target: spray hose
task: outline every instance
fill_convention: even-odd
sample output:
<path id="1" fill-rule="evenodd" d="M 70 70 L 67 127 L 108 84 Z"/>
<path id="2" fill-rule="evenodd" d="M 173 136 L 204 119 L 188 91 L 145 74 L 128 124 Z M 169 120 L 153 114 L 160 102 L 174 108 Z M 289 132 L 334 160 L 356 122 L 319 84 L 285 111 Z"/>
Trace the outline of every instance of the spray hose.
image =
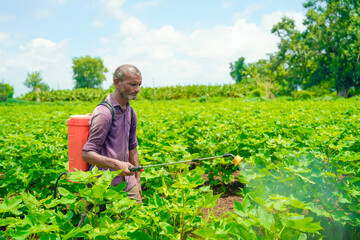
<path id="1" fill-rule="evenodd" d="M 233 154 L 227 154 L 228 153 L 218 156 L 202 158 L 197 158 L 189 160 L 183 161 L 174 162 L 159 164 L 143 166 L 130 167 L 129 170 L 134 172 L 137 171 L 144 171 L 144 168 L 157 167 L 183 163 L 192 162 L 197 162 L 205 160 L 216 159 L 214 158 L 219 158 L 224 157 L 222 158 L 231 157 L 233 158 L 233 162 L 235 166 L 243 159 L 238 156 L 234 156 Z"/>

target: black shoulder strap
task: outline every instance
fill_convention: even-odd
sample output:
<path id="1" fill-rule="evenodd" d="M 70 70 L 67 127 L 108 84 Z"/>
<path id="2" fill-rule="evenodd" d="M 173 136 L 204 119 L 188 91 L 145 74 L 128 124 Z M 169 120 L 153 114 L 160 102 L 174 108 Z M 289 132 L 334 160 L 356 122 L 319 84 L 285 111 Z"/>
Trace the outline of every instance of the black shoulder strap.
<path id="1" fill-rule="evenodd" d="M 103 100 L 99 105 L 103 105 L 107 107 L 110 111 L 112 116 L 112 121 L 115 121 L 115 110 L 112 104 L 110 104 L 107 100 Z"/>
<path id="2" fill-rule="evenodd" d="M 103 105 L 107 107 L 110 111 L 112 116 L 112 121 L 115 121 L 115 110 L 112 104 L 110 104 L 107 100 L 103 100 L 100 104 L 97 105 Z M 131 119 L 133 118 L 134 112 L 133 108 L 129 105 L 131 110 Z"/>
<path id="3" fill-rule="evenodd" d="M 131 110 L 131 119 L 133 119 L 134 112 L 133 108 L 129 105 Z"/>

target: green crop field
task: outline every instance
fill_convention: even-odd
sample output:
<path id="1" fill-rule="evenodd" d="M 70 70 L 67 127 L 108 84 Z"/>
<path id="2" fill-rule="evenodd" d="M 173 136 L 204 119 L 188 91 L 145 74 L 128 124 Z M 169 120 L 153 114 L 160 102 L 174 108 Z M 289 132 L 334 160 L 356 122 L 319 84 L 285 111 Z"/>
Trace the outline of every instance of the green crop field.
<path id="1" fill-rule="evenodd" d="M 53 195 L 55 182 L 59 174 L 67 171 L 67 120 L 70 115 L 90 113 L 99 102 L 25 102 L 0 104 L 0 222 L 0 239 L 75 239 L 80 236 L 89 239 L 295 239 L 360 239 L 360 99 L 355 97 L 350 99 L 324 98 L 312 100 L 294 100 L 283 98 L 272 100 L 217 97 L 153 101 L 143 100 L 130 102 L 138 116 L 138 133 L 140 164 L 147 165 L 221 155 L 228 152 L 245 158 L 236 168 L 230 160 L 221 158 L 211 161 L 204 161 L 192 171 L 186 163 L 160 168 L 148 168 L 142 175 L 144 205 L 138 205 L 126 198 L 121 185 L 116 188 L 109 186 L 111 178 L 117 173 L 106 172 L 98 179 L 98 171 L 73 173 L 61 177 L 55 200 Z M 213 192 L 215 186 L 225 191 L 233 181 L 240 181 L 245 187 L 238 190 L 243 201 L 235 202 L 233 211 L 225 212 L 220 216 L 215 216 L 212 211 L 221 195 Z M 77 224 L 85 203 L 84 199 L 97 205 L 107 203 L 107 210 L 98 214 L 90 213 L 89 222 L 78 229 Z M 233 172 L 239 170 L 241 175 L 234 177 Z M 91 182 L 95 185 L 91 188 L 85 187 Z M 204 175 L 210 180 L 205 182 Z"/>

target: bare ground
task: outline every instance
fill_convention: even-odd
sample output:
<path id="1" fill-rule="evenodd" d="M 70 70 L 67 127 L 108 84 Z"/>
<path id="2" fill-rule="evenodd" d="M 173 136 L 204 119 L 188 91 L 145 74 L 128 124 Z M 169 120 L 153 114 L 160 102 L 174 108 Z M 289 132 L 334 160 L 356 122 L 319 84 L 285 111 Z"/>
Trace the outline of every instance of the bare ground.
<path id="1" fill-rule="evenodd" d="M 234 212 L 234 203 L 235 201 L 242 202 L 242 198 L 240 194 L 239 193 L 240 189 L 245 187 L 246 186 L 238 181 L 239 171 L 236 171 L 233 173 L 235 180 L 226 185 L 222 185 L 226 188 L 224 192 L 224 187 L 222 190 L 220 185 L 211 187 L 214 193 L 215 194 L 220 194 L 221 192 L 221 197 L 217 200 L 217 204 L 218 205 L 213 208 L 213 214 L 217 217 L 219 217 L 226 212 Z M 208 179 L 206 175 L 203 175 L 204 180 L 206 180 L 205 185 L 209 184 L 208 183 Z M 208 215 L 206 208 L 202 213 L 206 216 Z"/>

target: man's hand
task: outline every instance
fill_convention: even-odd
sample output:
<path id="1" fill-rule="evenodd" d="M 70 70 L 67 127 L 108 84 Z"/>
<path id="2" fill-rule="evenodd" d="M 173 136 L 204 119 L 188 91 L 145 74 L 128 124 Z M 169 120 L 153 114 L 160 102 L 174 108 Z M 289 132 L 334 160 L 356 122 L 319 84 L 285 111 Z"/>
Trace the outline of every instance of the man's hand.
<path id="1" fill-rule="evenodd" d="M 83 150 L 82 155 L 83 159 L 89 163 L 98 167 L 102 167 L 109 168 L 116 170 L 123 170 L 120 176 L 131 176 L 135 174 L 129 170 L 129 167 L 133 167 L 132 163 L 127 162 L 123 162 L 116 159 L 106 157 L 99 154 L 93 151 L 88 152 L 84 151 Z"/>
<path id="2" fill-rule="evenodd" d="M 118 170 L 123 170 L 120 174 L 120 176 L 130 176 L 134 175 L 134 172 L 130 171 L 129 168 L 134 166 L 132 164 L 128 162 L 116 161 L 116 167 L 113 169 Z"/>

